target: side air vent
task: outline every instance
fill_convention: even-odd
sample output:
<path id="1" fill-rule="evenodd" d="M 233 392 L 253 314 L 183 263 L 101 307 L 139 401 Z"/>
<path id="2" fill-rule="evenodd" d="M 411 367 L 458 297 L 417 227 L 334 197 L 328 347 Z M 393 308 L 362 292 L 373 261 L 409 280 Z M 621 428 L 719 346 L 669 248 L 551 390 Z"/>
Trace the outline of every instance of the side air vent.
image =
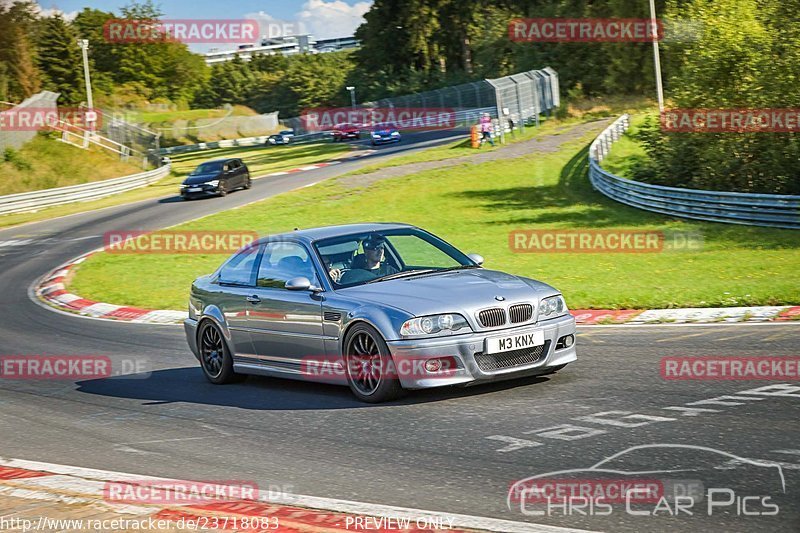
<path id="1" fill-rule="evenodd" d="M 325 311 L 323 317 L 325 321 L 328 321 L 337 322 L 341 319 L 341 315 L 342 316 L 340 312 L 330 311 Z"/>

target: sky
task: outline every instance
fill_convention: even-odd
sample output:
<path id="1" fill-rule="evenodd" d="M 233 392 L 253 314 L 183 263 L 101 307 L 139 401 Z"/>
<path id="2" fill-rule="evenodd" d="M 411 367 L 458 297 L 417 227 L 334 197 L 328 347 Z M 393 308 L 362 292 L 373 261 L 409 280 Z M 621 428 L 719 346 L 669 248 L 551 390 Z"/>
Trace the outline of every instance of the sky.
<path id="1" fill-rule="evenodd" d="M 373 0 L 166 0 L 153 2 L 164 12 L 164 19 L 257 19 L 265 28 L 270 23 L 287 23 L 301 29 L 317 38 L 323 38 L 351 36 L 355 30 L 363 21 L 363 17 Z M 128 0 L 37 0 L 45 14 L 55 11 L 61 11 L 69 19 L 86 7 L 119 13 L 121 7 L 127 4 Z M 207 47 L 203 45 L 189 45 L 193 51 L 202 51 Z"/>

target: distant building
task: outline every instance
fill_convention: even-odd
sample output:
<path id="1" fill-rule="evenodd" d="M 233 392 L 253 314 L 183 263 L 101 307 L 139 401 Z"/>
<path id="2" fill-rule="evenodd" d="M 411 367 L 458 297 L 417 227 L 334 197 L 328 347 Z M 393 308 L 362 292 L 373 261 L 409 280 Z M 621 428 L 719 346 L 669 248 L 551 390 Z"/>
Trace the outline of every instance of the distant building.
<path id="1" fill-rule="evenodd" d="M 293 35 L 284 37 L 262 38 L 259 43 L 239 45 L 236 49 L 226 50 L 212 49 L 203 55 L 207 65 L 233 60 L 237 56 L 248 62 L 255 54 L 280 54 L 288 56 L 300 53 L 324 53 L 356 48 L 360 45 L 354 36 L 348 37 L 321 39 L 315 39 L 310 35 Z"/>

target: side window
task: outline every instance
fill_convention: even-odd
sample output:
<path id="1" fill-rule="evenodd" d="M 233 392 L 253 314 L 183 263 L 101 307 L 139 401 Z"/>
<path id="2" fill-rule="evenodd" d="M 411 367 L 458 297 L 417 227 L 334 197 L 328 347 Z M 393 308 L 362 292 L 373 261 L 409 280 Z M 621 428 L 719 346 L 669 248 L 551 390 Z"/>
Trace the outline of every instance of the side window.
<path id="1" fill-rule="evenodd" d="M 240 167 L 240 163 L 236 160 L 232 160 L 230 164 L 231 169 L 233 169 L 234 170 L 239 168 Z"/>
<path id="2" fill-rule="evenodd" d="M 457 261 L 435 246 L 417 236 L 407 235 L 386 236 L 399 255 L 406 266 L 422 266 L 438 268 L 446 268 L 459 265 Z"/>
<path id="3" fill-rule="evenodd" d="M 314 266 L 305 248 L 297 243 L 283 242 L 268 243 L 264 248 L 264 253 L 258 273 L 256 285 L 262 287 L 284 289 L 286 281 L 298 277 L 306 277 L 313 283 L 317 283 Z"/>
<path id="4" fill-rule="evenodd" d="M 247 286 L 251 286 L 255 284 L 255 265 L 259 250 L 258 246 L 252 246 L 240 252 L 228 261 L 222 268 L 218 279 L 220 283 Z"/>

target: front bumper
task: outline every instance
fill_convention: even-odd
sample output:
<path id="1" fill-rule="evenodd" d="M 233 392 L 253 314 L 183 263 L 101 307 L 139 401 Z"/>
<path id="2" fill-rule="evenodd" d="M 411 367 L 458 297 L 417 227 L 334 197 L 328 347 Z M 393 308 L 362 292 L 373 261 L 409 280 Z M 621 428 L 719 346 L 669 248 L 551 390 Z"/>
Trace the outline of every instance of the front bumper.
<path id="1" fill-rule="evenodd" d="M 187 342 L 191 350 L 195 357 L 199 360 L 199 351 L 197 343 L 197 330 L 198 322 L 196 319 L 188 318 L 184 320 L 184 330 Z"/>
<path id="2" fill-rule="evenodd" d="M 546 373 L 554 367 L 566 364 L 576 360 L 576 342 L 567 348 L 555 349 L 559 339 L 568 335 L 576 335 L 575 319 L 568 314 L 564 316 L 538 323 L 511 328 L 438 338 L 391 341 L 387 342 L 388 346 L 396 365 L 399 366 L 399 361 L 421 361 L 451 356 L 457 361 L 457 369 L 443 374 L 415 372 L 397 374 L 404 389 L 415 389 L 454 385 L 497 381 Z M 486 369 L 486 363 L 480 364 L 478 358 L 482 356 L 488 338 L 499 338 L 522 334 L 528 334 L 543 330 L 545 342 L 543 352 L 535 361 L 493 370 Z M 410 364 L 407 368 L 420 368 L 421 365 Z"/>
<path id="3" fill-rule="evenodd" d="M 184 198 L 202 198 L 208 196 L 216 196 L 219 192 L 219 185 L 215 186 L 207 185 L 195 185 L 183 188 L 181 188 L 181 196 Z M 196 189 L 200 189 L 199 191 L 195 191 L 189 192 L 189 188 Z"/>
<path id="4" fill-rule="evenodd" d="M 383 137 L 375 138 L 377 137 L 372 137 L 372 143 L 377 144 L 390 143 L 394 142 L 398 142 L 400 141 L 400 137 L 396 136 L 392 137 L 393 136 L 381 136 Z"/>

